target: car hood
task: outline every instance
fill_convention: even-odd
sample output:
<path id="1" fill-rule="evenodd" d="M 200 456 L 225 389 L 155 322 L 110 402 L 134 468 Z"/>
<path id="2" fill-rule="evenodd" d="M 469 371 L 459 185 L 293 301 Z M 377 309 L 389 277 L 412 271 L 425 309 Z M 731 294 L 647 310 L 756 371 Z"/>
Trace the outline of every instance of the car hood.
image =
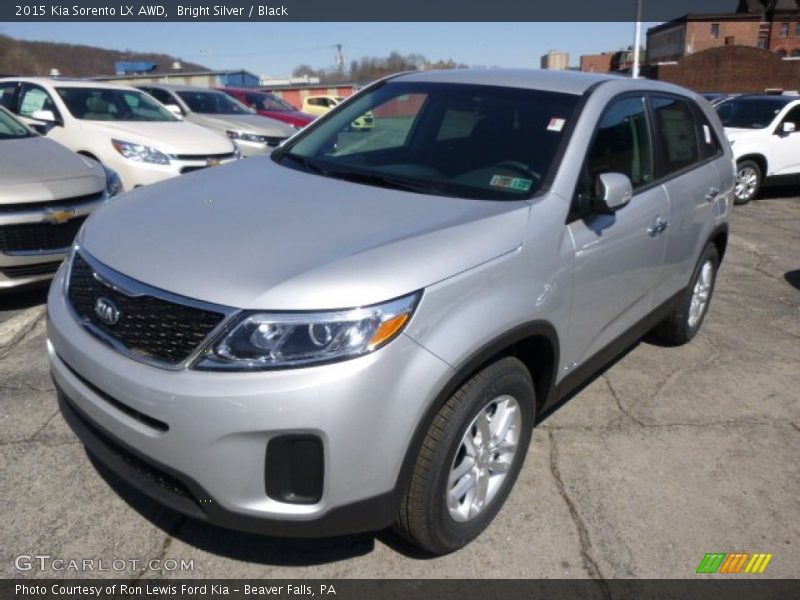
<path id="1" fill-rule="evenodd" d="M 196 124 L 222 131 L 231 130 L 275 137 L 290 137 L 295 131 L 283 123 L 271 118 L 253 114 L 243 115 L 219 115 L 192 113 L 188 118 Z"/>
<path id="2" fill-rule="evenodd" d="M 351 183 L 296 171 L 276 164 L 266 157 L 257 157 L 137 189 L 104 206 L 90 218 L 80 241 L 82 247 L 101 262 L 134 279 L 188 297 L 238 308 L 296 310 L 355 307 L 380 302 L 415 291 L 507 253 L 521 246 L 529 208 L 528 202 L 494 202 L 423 195 Z"/>
<path id="3" fill-rule="evenodd" d="M 36 136 L 27 138 L 0 141 L 0 203 L 15 203 L 45 201 L 91 194 L 101 191 L 105 186 L 105 174 L 99 163 L 81 157 L 52 140 Z"/>
<path id="4" fill-rule="evenodd" d="M 235 149 L 231 141 L 221 134 L 186 121 L 159 122 L 84 121 L 83 128 L 89 123 L 93 130 L 98 131 L 112 138 L 128 142 L 154 147 L 160 151 L 169 154 L 193 155 L 224 154 L 234 152 Z"/>

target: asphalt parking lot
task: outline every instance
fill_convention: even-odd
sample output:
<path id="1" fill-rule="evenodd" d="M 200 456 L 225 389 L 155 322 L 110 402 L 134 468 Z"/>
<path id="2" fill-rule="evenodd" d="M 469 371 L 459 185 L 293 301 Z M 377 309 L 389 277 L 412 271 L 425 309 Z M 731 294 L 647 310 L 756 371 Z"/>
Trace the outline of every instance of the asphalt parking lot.
<path id="1" fill-rule="evenodd" d="M 691 578 L 706 552 L 767 552 L 775 555 L 762 577 L 796 577 L 800 572 L 800 250 L 800 198 L 782 197 L 797 190 L 782 190 L 734 211 L 730 243 L 704 329 L 691 345 L 672 349 L 643 341 L 538 427 L 520 480 L 499 517 L 479 539 L 458 553 L 439 558 L 422 557 L 390 532 L 324 540 L 286 540 L 236 533 L 193 522 L 158 506 L 95 466 L 59 415 L 45 357 L 44 292 L 33 292 L 0 298 L 0 485 L 2 555 L 0 577 L 157 576 L 301 578 L 369 577 Z M 192 572 L 144 571 L 90 572 L 16 571 L 13 560 L 20 554 L 41 554 L 68 559 L 193 560 Z"/>

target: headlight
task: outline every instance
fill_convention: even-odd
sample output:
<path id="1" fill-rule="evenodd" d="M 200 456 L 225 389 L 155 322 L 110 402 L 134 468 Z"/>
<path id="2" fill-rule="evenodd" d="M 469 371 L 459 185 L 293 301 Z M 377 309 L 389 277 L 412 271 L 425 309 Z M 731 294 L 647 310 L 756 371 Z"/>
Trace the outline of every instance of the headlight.
<path id="1" fill-rule="evenodd" d="M 342 311 L 311 313 L 246 313 L 236 324 L 205 356 L 196 367 L 200 369 L 256 370 L 304 366 L 352 358 L 370 353 L 390 342 L 406 327 L 422 294 L 418 292 L 413 294 L 378 305 Z"/>
<path id="2" fill-rule="evenodd" d="M 123 188 L 121 180 L 118 174 L 113 170 L 103 165 L 106 177 L 106 196 L 110 198 L 120 193 Z"/>
<path id="3" fill-rule="evenodd" d="M 265 137 L 261 135 L 249 133 L 240 132 L 231 130 L 227 130 L 226 133 L 230 139 L 239 141 L 243 141 L 257 143 L 265 143 Z"/>
<path id="4" fill-rule="evenodd" d="M 171 162 L 167 155 L 152 147 L 132 143 L 119 140 L 112 140 L 112 145 L 122 156 L 131 160 L 156 164 L 167 165 Z"/>

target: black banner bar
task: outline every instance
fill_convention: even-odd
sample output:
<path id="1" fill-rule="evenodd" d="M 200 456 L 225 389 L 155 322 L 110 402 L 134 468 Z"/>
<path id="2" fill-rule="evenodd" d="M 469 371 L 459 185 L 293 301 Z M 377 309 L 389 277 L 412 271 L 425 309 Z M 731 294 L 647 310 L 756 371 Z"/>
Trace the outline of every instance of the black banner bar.
<path id="1" fill-rule="evenodd" d="M 494 598 L 505 600 L 631 600 L 786 600 L 800 597 L 800 580 L 778 580 L 762 579 L 757 576 L 726 578 L 719 576 L 700 576 L 692 580 L 395 580 L 208 580 L 168 579 L 107 580 L 99 579 L 70 580 L 40 579 L 0 581 L 0 598 L 19 600 L 123 600 L 167 599 L 174 600 L 311 600 L 442 600 L 446 599 L 475 600 Z"/>
<path id="2" fill-rule="evenodd" d="M 171 21 L 334 22 L 380 22 L 395 21 L 426 22 L 587 21 L 608 22 L 635 21 L 637 0 L 563 0 L 559 1 L 529 0 L 407 0 L 400 1 L 352 0 L 156 0 L 152 2 L 120 0 L 5 0 L 0 5 L 0 21 L 96 21 L 100 22 Z M 740 5 L 739 0 L 642 0 L 642 21 L 649 22 L 672 20 L 688 13 L 701 14 L 733 13 Z"/>

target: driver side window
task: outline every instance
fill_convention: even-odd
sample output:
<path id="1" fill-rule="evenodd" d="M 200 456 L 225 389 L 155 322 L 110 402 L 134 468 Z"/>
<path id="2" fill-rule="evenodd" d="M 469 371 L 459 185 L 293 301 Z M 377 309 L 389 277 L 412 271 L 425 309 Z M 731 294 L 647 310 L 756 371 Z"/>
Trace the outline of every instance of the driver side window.
<path id="1" fill-rule="evenodd" d="M 629 97 L 614 101 L 607 108 L 601 120 L 594 140 L 588 153 L 579 192 L 583 194 L 595 195 L 595 183 L 600 174 L 613 172 L 624 174 L 629 177 L 635 190 L 652 182 L 654 177 L 653 151 L 646 109 L 645 99 L 641 97 Z"/>
<path id="2" fill-rule="evenodd" d="M 800 104 L 789 111 L 786 116 L 781 123 L 794 123 L 796 130 L 800 131 Z"/>

